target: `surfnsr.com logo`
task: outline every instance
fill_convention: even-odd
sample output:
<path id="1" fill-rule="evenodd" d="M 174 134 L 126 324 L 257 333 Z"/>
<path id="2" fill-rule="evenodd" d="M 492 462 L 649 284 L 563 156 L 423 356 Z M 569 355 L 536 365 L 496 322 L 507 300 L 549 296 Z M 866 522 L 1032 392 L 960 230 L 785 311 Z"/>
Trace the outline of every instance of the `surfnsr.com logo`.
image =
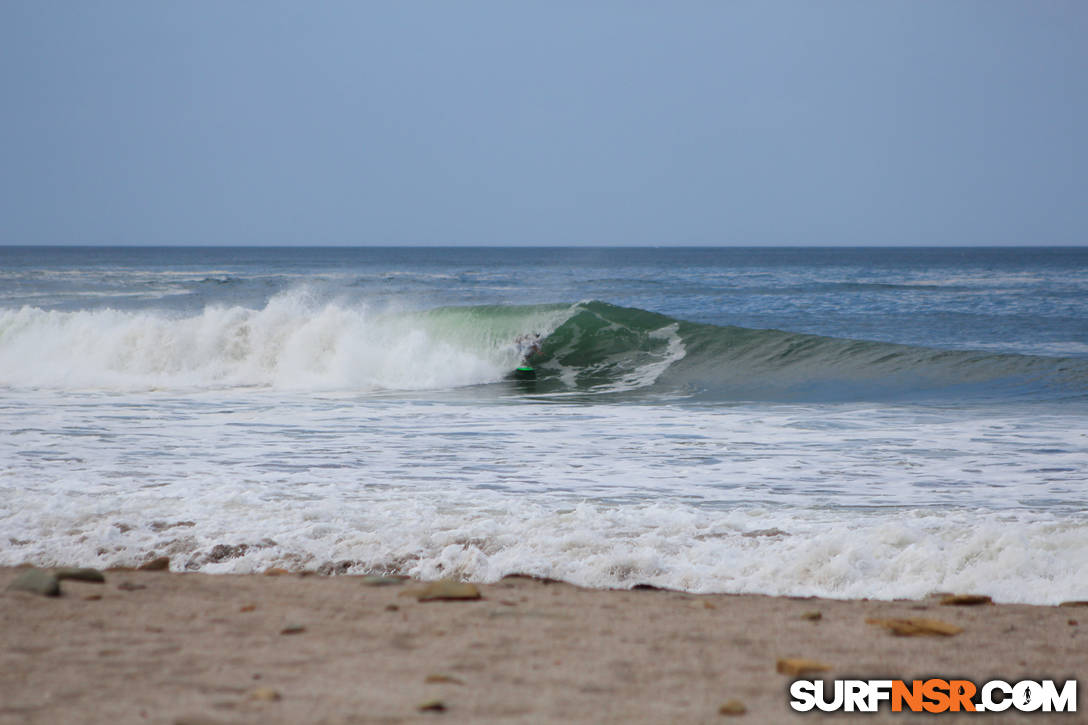
<path id="1" fill-rule="evenodd" d="M 1052 680 L 1008 682 L 1000 680 L 992 680 L 979 685 L 968 680 L 930 678 L 926 680 L 837 680 L 826 682 L 819 680 L 795 680 L 790 687 L 790 705 L 795 711 L 806 712 L 816 709 L 821 711 L 876 712 L 886 702 L 892 712 L 938 713 L 951 712 L 999 712 L 1012 709 L 1024 712 L 1077 712 L 1077 680 L 1067 680 L 1060 686 Z"/>

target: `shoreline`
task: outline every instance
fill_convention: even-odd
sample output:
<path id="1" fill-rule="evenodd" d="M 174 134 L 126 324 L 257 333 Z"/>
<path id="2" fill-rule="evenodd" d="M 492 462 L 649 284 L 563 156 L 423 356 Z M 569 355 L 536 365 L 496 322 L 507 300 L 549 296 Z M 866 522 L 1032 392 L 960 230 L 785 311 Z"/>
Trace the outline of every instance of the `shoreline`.
<path id="1" fill-rule="evenodd" d="M 828 665 L 827 679 L 924 679 L 938 677 L 973 680 L 1084 679 L 1087 607 L 1014 604 L 946 605 L 936 596 L 920 600 L 841 600 L 744 594 L 696 594 L 658 589 L 598 590 L 523 576 L 473 586 L 481 598 L 426 601 L 425 583 L 398 577 L 174 573 L 166 571 L 105 570 L 105 583 L 63 580 L 60 598 L 6 589 L 26 568 L 0 568 L 0 612 L 6 644 L 0 651 L 0 723 L 96 722 L 207 725 L 214 723 L 615 722 L 782 722 L 814 717 L 788 708 L 790 675 L 778 673 L 779 659 L 804 658 Z M 872 620 L 935 619 L 958 633 L 900 637 Z M 821 721 L 912 721 L 931 716 L 889 712 L 886 707 L 876 714 L 834 713 Z M 1040 722 L 1044 715 L 1011 711 L 1000 715 L 1000 722 Z M 969 718 L 947 712 L 941 722 Z"/>

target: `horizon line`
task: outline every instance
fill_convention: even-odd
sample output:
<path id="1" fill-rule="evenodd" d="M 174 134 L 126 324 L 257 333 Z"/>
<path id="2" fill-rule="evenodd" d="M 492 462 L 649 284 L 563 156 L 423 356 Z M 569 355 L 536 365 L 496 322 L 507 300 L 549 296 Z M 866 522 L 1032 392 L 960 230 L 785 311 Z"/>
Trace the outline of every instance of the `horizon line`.
<path id="1" fill-rule="evenodd" d="M 195 242 L 147 243 L 55 242 L 42 243 L 0 242 L 0 248 L 149 248 L 264 249 L 284 248 L 295 249 L 405 249 L 444 248 L 483 249 L 487 248 L 504 249 L 681 249 L 826 249 L 834 248 L 861 249 L 899 248 L 904 249 L 954 249 L 1013 248 L 1035 249 L 1052 248 L 1087 248 L 1088 241 L 1080 243 L 1052 243 L 1036 244 L 1014 243 L 875 243 L 864 244 L 844 243 L 602 243 L 595 244 L 577 243 L 463 243 L 453 242 L 429 243 L 221 243 Z"/>

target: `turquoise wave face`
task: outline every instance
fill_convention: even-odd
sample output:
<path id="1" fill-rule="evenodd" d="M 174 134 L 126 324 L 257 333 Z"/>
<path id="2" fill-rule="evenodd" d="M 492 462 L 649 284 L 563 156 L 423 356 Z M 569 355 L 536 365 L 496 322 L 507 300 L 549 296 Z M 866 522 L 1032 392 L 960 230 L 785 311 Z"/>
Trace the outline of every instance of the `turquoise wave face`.
<path id="1" fill-rule="evenodd" d="M 624 308 L 596 300 L 575 305 L 569 317 L 549 334 L 535 363 L 540 392 L 624 393 L 678 393 L 702 401 L 781 400 L 785 401 L 993 399 L 1028 400 L 1083 399 L 1088 391 L 1088 362 L 1076 359 L 949 350 L 767 330 L 693 323 L 635 308 Z"/>

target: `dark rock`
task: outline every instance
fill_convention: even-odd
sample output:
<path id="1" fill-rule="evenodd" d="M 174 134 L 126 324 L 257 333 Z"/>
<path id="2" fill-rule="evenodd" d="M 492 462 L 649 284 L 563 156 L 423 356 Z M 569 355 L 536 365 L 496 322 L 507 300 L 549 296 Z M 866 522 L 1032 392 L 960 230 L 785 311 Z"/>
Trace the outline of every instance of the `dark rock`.
<path id="1" fill-rule="evenodd" d="M 24 591 L 46 596 L 59 596 L 61 592 L 58 578 L 50 572 L 42 569 L 31 568 L 24 570 L 9 584 L 8 589 L 15 591 Z"/>
<path id="2" fill-rule="evenodd" d="M 433 699 L 421 703 L 416 707 L 421 712 L 445 712 L 447 708 L 444 702 L 439 699 Z"/>
<path id="3" fill-rule="evenodd" d="M 53 575 L 60 581 L 65 579 L 95 583 L 105 583 L 105 577 L 103 573 L 97 569 L 91 568 L 62 567 L 52 570 Z"/>
<path id="4" fill-rule="evenodd" d="M 137 570 L 142 571 L 168 571 L 170 566 L 170 561 L 169 557 L 159 557 L 144 563 L 137 567 Z"/>
<path id="5" fill-rule="evenodd" d="M 962 594 L 958 595 L 950 595 L 941 599 L 940 605 L 963 606 L 974 606 L 988 604 L 992 604 L 992 600 L 990 596 L 984 595 Z"/>

